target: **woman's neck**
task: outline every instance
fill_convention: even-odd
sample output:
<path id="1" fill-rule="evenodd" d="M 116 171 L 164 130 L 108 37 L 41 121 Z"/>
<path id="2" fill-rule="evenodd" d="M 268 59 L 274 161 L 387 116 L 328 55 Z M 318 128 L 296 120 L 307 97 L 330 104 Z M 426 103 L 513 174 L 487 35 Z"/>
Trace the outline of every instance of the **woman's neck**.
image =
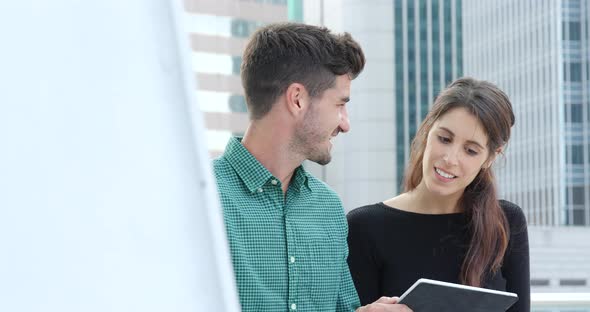
<path id="1" fill-rule="evenodd" d="M 414 190 L 406 193 L 408 202 L 412 202 L 413 211 L 415 212 L 429 214 L 442 214 L 459 213 L 463 210 L 459 206 L 459 200 L 462 194 L 458 193 L 458 194 L 445 195 L 435 194 L 428 189 L 424 183 L 420 183 Z"/>

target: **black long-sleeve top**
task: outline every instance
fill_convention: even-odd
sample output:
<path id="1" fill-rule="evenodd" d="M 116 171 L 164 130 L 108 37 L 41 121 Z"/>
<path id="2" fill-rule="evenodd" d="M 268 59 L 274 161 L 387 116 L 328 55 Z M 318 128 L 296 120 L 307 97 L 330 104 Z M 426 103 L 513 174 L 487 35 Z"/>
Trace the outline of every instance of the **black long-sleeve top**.
<path id="1" fill-rule="evenodd" d="M 358 294 L 363 305 L 373 302 L 382 296 L 401 296 L 418 278 L 426 278 L 455 283 L 459 283 L 460 270 L 470 239 L 468 233 L 468 221 L 464 213 L 440 214 L 423 214 L 410 212 L 390 207 L 381 203 L 356 208 L 348 214 L 349 230 L 349 266 Z M 507 311 L 512 312 L 530 312 L 530 278 L 528 237 L 526 221 L 521 209 L 514 204 L 506 201 L 499 201 L 505 214 L 510 228 L 510 237 L 508 247 L 500 270 L 494 274 L 489 273 L 484 280 L 483 287 L 498 290 L 517 293 L 519 300 Z"/>

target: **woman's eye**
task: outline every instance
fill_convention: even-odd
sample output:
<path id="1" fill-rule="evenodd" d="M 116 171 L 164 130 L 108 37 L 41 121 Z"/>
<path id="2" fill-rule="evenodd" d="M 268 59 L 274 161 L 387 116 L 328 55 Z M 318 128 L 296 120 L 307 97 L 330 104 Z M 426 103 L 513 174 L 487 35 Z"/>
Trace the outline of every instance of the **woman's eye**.
<path id="1" fill-rule="evenodd" d="M 451 142 L 451 139 L 447 137 L 442 136 L 438 136 L 439 141 L 444 144 L 447 144 Z"/>
<path id="2" fill-rule="evenodd" d="M 479 153 L 475 150 L 470 148 L 467 148 L 466 150 L 469 155 L 474 156 L 478 154 Z"/>

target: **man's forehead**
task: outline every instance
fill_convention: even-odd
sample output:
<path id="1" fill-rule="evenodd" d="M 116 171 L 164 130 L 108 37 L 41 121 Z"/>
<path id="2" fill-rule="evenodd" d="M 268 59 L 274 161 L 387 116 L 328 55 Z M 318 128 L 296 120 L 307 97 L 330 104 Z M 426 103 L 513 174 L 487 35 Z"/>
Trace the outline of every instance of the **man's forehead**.
<path id="1" fill-rule="evenodd" d="M 340 96 L 350 97 L 350 92 L 351 80 L 348 75 L 340 75 L 342 76 L 337 76 L 333 89 L 337 90 Z"/>

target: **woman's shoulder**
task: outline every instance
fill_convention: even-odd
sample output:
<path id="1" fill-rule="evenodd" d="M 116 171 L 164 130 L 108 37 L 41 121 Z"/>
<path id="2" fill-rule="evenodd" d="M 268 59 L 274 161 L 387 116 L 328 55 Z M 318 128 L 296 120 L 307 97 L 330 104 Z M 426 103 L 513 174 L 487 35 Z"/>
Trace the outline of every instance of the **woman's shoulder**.
<path id="1" fill-rule="evenodd" d="M 520 218 L 520 217 L 524 218 L 524 214 L 521 208 L 516 204 L 506 200 L 499 200 L 499 203 L 507 218 Z"/>
<path id="2" fill-rule="evenodd" d="M 384 206 L 382 202 L 372 204 L 359 207 L 352 210 L 347 214 L 347 218 L 350 223 L 364 223 L 379 219 L 383 217 L 384 211 Z"/>
<path id="3" fill-rule="evenodd" d="M 358 240 L 364 241 L 371 238 L 368 237 L 375 237 L 384 236 L 377 233 L 383 228 L 384 211 L 383 210 L 382 203 L 374 203 L 376 204 L 367 205 L 356 208 L 350 211 L 347 216 L 349 235 L 349 244 L 352 242 L 358 242 Z"/>
<path id="4" fill-rule="evenodd" d="M 522 209 L 516 204 L 506 200 L 499 200 L 500 207 L 501 207 L 512 230 L 526 228 L 526 218 Z"/>

